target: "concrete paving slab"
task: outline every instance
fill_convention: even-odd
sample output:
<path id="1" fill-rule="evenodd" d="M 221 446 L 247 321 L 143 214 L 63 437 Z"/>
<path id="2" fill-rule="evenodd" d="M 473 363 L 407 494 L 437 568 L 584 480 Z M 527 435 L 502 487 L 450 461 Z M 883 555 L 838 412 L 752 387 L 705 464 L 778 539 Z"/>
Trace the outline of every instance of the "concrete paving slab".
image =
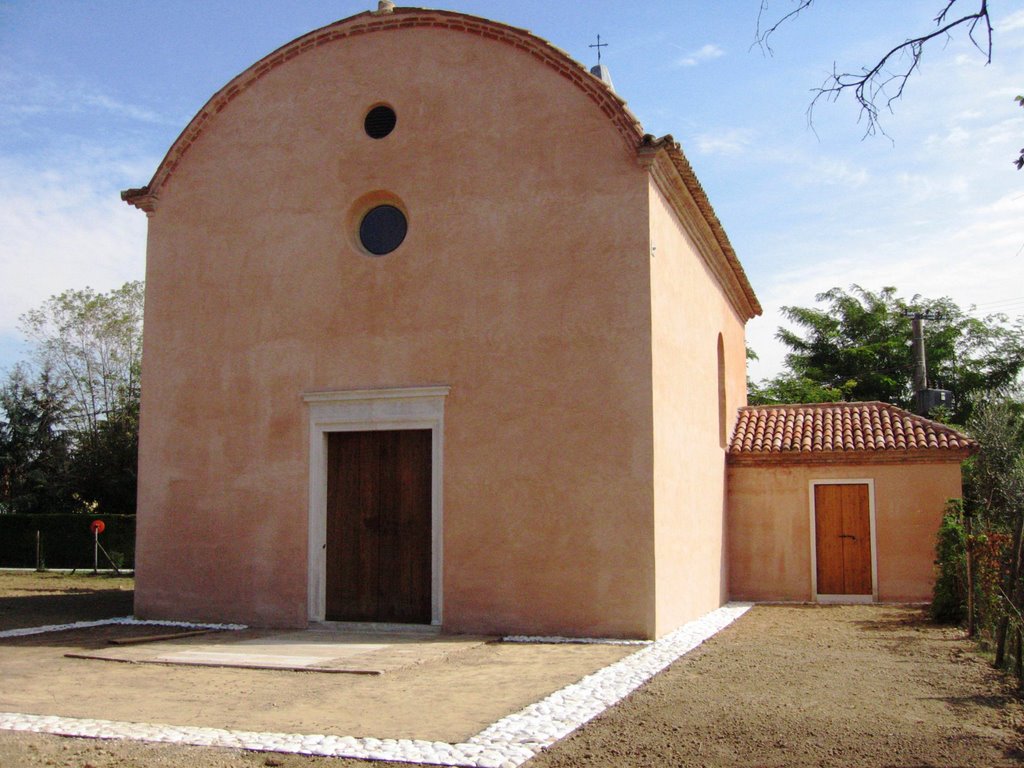
<path id="1" fill-rule="evenodd" d="M 497 638 L 393 633 L 372 634 L 312 629 L 308 630 L 268 633 L 253 631 L 221 634 L 212 639 L 208 636 L 168 638 L 145 644 L 73 651 L 64 654 L 69 658 L 141 663 L 287 670 L 330 673 L 379 675 L 433 661 L 438 661 L 479 646 Z"/>

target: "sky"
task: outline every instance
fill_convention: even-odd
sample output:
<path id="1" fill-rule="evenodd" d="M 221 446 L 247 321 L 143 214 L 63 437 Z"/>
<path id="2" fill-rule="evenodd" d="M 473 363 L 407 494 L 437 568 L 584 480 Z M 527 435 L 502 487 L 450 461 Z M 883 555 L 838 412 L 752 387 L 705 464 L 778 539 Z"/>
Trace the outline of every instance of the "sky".
<path id="1" fill-rule="evenodd" d="M 977 314 L 1024 315 L 1024 174 L 1011 165 L 1024 143 L 1024 112 L 1012 99 L 1024 91 L 1024 0 L 991 2 L 995 47 L 990 65 L 960 34 L 927 47 L 921 67 L 882 124 L 888 136 L 867 137 L 851 99 L 818 105 L 809 128 L 806 111 L 814 90 L 834 68 L 855 72 L 907 37 L 929 32 L 942 0 L 872 0 L 817 4 L 779 29 L 768 53 L 755 44 L 760 0 L 672 0 L 559 2 L 555 0 L 452 0 L 442 7 L 526 28 L 592 67 L 597 34 L 617 92 L 650 134 L 675 136 L 698 174 L 765 311 L 747 326 L 748 342 L 759 356 L 749 372 L 757 380 L 779 372 L 785 351 L 775 339 L 782 305 L 813 306 L 816 295 L 834 286 L 896 287 L 902 296 L 948 297 Z M 299 0 L 281 1 L 0 0 L 0 372 L 29 354 L 18 328 L 18 316 L 64 290 L 91 287 L 102 292 L 145 276 L 146 216 L 120 201 L 120 190 L 146 185 L 175 137 L 218 89 L 259 59 L 306 32 L 377 6 L 375 0 Z M 768 0 L 764 18 L 775 20 L 793 7 L 794 0 Z M 977 0 L 958 0 L 967 11 Z"/>

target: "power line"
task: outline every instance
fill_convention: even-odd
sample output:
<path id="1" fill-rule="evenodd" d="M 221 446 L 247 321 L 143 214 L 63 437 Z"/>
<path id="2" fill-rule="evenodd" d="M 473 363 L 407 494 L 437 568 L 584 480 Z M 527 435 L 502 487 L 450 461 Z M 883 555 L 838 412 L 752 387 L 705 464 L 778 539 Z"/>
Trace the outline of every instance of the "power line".
<path id="1" fill-rule="evenodd" d="M 978 303 L 972 304 L 976 308 L 989 307 L 1006 304 L 1024 303 L 1024 296 L 1016 297 L 987 302 Z"/>
<path id="2" fill-rule="evenodd" d="M 1013 304 L 1009 304 L 1002 306 L 983 309 L 976 308 L 969 310 L 965 310 L 963 314 L 980 319 L 984 319 L 993 315 L 1004 315 L 1009 316 L 1018 315 L 1024 311 L 1024 301 Z"/>

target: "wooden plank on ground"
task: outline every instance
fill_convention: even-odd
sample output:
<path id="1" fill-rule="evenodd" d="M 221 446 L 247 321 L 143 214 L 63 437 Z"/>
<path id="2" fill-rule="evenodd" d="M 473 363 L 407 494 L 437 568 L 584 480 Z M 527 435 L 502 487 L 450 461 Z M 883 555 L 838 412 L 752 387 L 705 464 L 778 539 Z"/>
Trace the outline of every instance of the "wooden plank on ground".
<path id="1" fill-rule="evenodd" d="M 125 638 L 112 638 L 107 640 L 108 644 L 117 645 L 130 645 L 196 636 L 222 631 L 218 629 L 200 629 L 180 632 Z"/>

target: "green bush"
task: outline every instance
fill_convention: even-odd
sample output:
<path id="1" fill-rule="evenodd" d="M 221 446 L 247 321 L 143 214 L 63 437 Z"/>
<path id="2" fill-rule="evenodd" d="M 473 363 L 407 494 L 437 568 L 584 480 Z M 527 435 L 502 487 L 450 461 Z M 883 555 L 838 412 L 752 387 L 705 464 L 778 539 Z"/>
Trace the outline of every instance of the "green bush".
<path id="1" fill-rule="evenodd" d="M 966 549 L 967 537 L 963 522 L 962 502 L 958 500 L 951 500 L 947 503 L 937 537 L 936 554 L 937 573 L 931 609 L 932 616 L 937 622 L 958 624 L 965 618 L 967 590 L 966 579 Z"/>
<path id="2" fill-rule="evenodd" d="M 118 567 L 133 568 L 135 548 L 135 516 L 126 515 L 69 513 L 29 515 L 13 514 L 0 514 L 0 567 L 36 568 L 36 531 L 40 533 L 42 563 L 49 568 L 93 568 L 94 537 L 90 526 L 93 520 L 103 520 L 106 529 L 99 535 L 100 545 L 118 562 Z M 101 568 L 110 568 L 110 561 L 100 552 L 99 564 Z"/>

